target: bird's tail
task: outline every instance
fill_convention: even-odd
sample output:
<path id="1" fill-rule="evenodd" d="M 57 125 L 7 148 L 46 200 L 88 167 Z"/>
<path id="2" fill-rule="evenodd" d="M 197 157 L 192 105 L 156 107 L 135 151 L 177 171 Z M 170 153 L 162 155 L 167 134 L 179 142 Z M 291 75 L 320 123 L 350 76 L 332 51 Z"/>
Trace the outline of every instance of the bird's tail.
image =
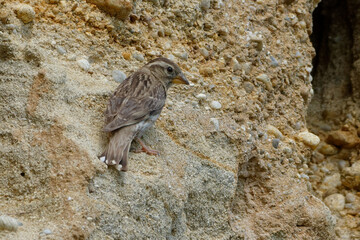
<path id="1" fill-rule="evenodd" d="M 114 165 L 121 164 L 122 166 L 121 171 L 127 171 L 128 169 L 127 162 L 128 164 L 128 155 L 130 147 L 132 141 L 134 136 L 125 129 L 121 129 L 113 133 L 111 137 L 108 145 L 103 153 L 99 157 L 99 159 L 108 165 Z"/>

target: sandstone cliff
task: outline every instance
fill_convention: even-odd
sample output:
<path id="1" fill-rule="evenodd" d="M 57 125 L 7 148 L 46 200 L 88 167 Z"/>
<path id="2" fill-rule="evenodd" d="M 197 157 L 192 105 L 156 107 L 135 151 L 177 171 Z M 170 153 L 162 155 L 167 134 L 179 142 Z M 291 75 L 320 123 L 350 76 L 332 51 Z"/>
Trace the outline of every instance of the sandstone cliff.
<path id="1" fill-rule="evenodd" d="M 49 0 L 13 1 L 0 0 L 0 213 L 15 218 L 23 224 L 15 231 L 0 230 L 0 237 L 4 239 L 310 239 L 330 239 L 341 238 L 341 231 L 335 234 L 336 218 L 322 200 L 326 197 L 315 189 L 318 183 L 309 178 L 314 150 L 319 143 L 319 137 L 310 133 L 306 121 L 307 110 L 313 95 L 311 70 L 315 52 L 310 39 L 313 23 L 312 14 L 319 1 L 305 0 L 238 1 L 232 0 L 185 0 L 119 1 Z M 143 140 L 162 152 L 159 157 L 130 153 L 129 172 L 124 173 L 105 166 L 97 157 L 106 145 L 107 135 L 102 131 L 104 110 L 110 95 L 124 77 L 157 56 L 167 56 L 179 64 L 191 82 L 191 86 L 177 86 L 170 90 L 166 106 L 154 127 L 149 130 Z M 310 130 L 320 136 L 322 144 L 327 136 L 314 129 Z"/>

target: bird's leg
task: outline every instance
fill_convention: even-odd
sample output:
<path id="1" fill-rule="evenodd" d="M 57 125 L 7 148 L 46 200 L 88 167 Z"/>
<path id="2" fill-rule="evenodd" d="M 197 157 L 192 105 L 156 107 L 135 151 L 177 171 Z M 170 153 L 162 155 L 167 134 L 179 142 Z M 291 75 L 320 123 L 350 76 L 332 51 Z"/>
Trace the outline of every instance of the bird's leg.
<path id="1" fill-rule="evenodd" d="M 141 146 L 141 149 L 136 150 L 135 152 L 137 153 L 144 152 L 150 155 L 159 155 L 160 153 L 160 152 L 147 146 L 146 145 L 140 138 L 136 138 L 136 139 Z"/>

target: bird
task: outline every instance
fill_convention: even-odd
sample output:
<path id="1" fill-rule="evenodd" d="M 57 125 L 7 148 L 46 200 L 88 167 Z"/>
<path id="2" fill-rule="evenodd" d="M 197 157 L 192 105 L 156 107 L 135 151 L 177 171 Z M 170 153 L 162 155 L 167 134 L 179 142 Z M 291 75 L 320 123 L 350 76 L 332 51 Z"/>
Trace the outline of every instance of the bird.
<path id="1" fill-rule="evenodd" d="M 140 138 L 149 127 L 153 125 L 158 118 L 164 106 L 167 95 L 167 90 L 174 84 L 184 84 L 189 85 L 189 81 L 176 63 L 164 57 L 160 57 L 152 60 L 130 75 L 117 87 L 110 99 L 104 114 L 105 116 L 105 125 L 103 130 L 109 133 L 109 142 L 103 153 L 99 157 L 106 165 L 121 165 L 121 171 L 128 171 L 128 156 L 131 144 L 135 138 L 142 147 L 136 152 L 144 152 L 151 155 L 158 155 L 159 151 L 152 149 L 145 144 Z"/>

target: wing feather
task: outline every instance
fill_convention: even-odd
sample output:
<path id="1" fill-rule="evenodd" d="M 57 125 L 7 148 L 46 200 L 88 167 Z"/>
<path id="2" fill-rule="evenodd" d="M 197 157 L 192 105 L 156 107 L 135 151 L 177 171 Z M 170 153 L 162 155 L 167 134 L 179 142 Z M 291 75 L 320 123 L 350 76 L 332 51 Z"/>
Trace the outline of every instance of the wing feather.
<path id="1" fill-rule="evenodd" d="M 166 94 L 164 86 L 151 75 L 147 74 L 146 72 L 138 71 L 130 76 L 122 83 L 118 87 L 113 95 L 110 99 L 109 104 L 105 112 L 106 123 L 104 129 L 104 131 L 110 132 L 123 127 L 137 123 L 148 118 L 151 112 L 161 110 L 165 104 Z"/>

